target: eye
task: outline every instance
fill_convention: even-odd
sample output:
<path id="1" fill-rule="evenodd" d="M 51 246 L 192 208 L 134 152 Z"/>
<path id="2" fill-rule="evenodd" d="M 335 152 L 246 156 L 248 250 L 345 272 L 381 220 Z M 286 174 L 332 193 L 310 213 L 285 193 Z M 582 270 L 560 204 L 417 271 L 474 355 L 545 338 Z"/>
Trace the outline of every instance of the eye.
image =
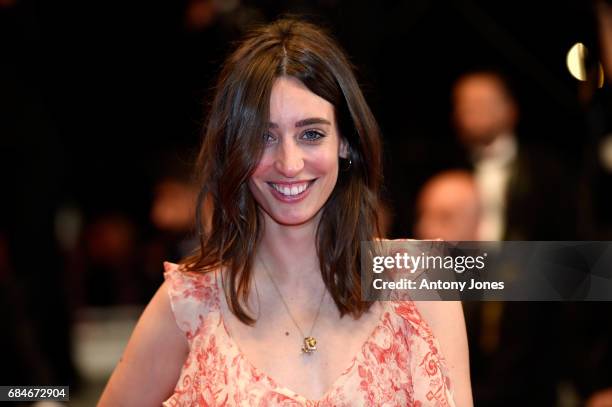
<path id="1" fill-rule="evenodd" d="M 301 136 L 302 140 L 309 142 L 315 142 L 325 137 L 326 136 L 322 133 L 318 131 L 314 130 L 307 130 Z"/>
<path id="2" fill-rule="evenodd" d="M 263 136 L 264 143 L 267 145 L 274 143 L 276 141 L 276 137 L 272 134 L 270 132 L 266 132 Z"/>

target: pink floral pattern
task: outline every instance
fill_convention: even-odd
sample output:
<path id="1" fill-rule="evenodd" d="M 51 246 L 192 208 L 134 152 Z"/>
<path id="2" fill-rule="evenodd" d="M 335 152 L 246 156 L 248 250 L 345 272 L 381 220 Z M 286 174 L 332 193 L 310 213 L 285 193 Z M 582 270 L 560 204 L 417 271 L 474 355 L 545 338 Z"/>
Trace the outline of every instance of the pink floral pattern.
<path id="1" fill-rule="evenodd" d="M 199 274 L 182 271 L 177 264 L 165 263 L 165 277 L 169 284 L 169 293 L 172 309 L 178 326 L 186 335 L 191 350 L 184 364 L 173 394 L 163 405 L 167 407 L 186 406 L 308 406 L 434 406 L 439 407 L 454 406 L 451 385 L 438 343 L 412 301 L 387 301 L 380 321 L 351 363 L 321 400 L 311 400 L 277 384 L 273 379 L 257 369 L 246 359 L 226 330 L 220 311 L 220 290 L 213 273 Z"/>

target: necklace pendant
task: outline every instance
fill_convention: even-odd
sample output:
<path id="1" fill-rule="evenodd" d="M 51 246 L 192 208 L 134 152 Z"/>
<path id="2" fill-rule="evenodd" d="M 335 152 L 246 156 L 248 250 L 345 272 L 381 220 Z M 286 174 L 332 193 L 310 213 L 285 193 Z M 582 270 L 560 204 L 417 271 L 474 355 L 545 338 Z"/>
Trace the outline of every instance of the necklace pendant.
<path id="1" fill-rule="evenodd" d="M 303 343 L 304 341 L 304 344 L 302 348 L 302 352 L 308 354 L 312 353 L 317 349 L 316 344 L 317 346 L 317 342 L 315 338 L 311 336 L 309 336 L 304 338 Z"/>

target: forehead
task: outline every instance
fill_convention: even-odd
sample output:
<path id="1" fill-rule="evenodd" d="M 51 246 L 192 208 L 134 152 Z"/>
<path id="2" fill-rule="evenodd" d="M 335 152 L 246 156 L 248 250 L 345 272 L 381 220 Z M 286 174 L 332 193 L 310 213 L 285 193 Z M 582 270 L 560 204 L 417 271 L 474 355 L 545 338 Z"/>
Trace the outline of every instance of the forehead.
<path id="1" fill-rule="evenodd" d="M 467 177 L 456 175 L 450 175 L 440 178 L 431 180 L 429 184 L 425 186 L 422 196 L 421 204 L 427 206 L 439 207 L 444 206 L 456 207 L 463 202 L 475 202 L 478 198 L 475 184 Z"/>
<path id="2" fill-rule="evenodd" d="M 313 117 L 325 119 L 334 124 L 334 109 L 333 105 L 308 89 L 302 82 L 295 78 L 286 76 L 283 76 L 276 79 L 272 87 L 270 101 L 270 121 L 277 124 L 290 123 L 304 119 Z"/>
<path id="3" fill-rule="evenodd" d="M 455 97 L 463 97 L 494 96 L 505 97 L 507 92 L 503 83 L 500 79 L 493 75 L 485 74 L 475 74 L 464 78 L 459 82 L 455 88 Z"/>

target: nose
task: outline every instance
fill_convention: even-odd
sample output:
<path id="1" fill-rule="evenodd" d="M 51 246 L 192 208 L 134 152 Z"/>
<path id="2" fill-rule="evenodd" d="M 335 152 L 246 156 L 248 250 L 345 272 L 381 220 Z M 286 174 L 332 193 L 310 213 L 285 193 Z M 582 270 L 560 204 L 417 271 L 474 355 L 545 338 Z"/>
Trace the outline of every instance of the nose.
<path id="1" fill-rule="evenodd" d="M 297 176 L 304 167 L 304 161 L 303 152 L 293 139 L 288 136 L 278 147 L 275 162 L 275 169 L 284 176 L 290 178 Z"/>

